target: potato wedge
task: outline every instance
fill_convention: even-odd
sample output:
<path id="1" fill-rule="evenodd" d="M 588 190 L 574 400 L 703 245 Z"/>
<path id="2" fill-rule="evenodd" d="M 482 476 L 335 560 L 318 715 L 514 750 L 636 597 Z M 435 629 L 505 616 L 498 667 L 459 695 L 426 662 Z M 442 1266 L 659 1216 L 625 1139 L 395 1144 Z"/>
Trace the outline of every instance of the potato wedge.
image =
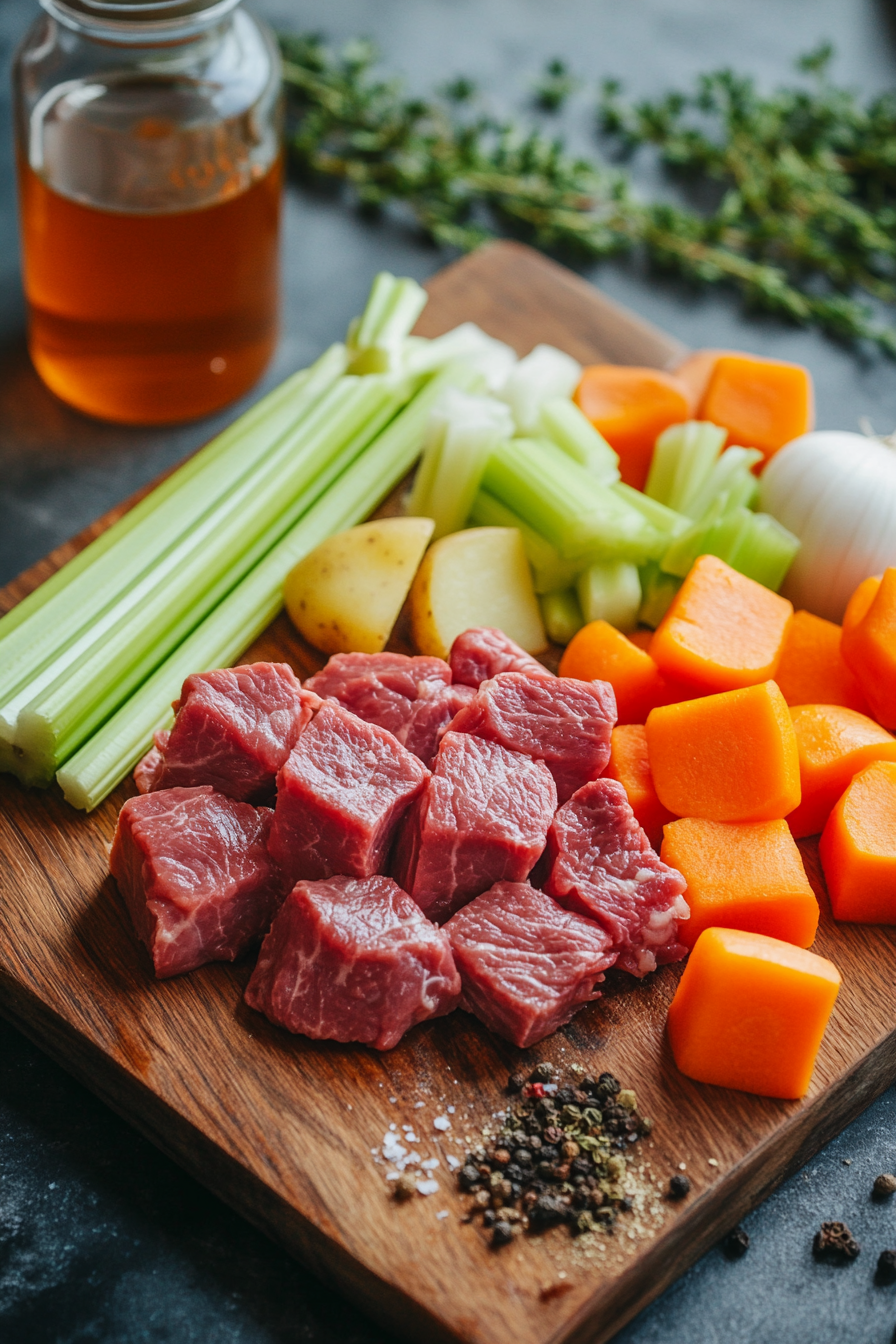
<path id="1" fill-rule="evenodd" d="M 374 653 L 383 651 L 434 529 L 431 518 L 400 517 L 370 521 L 326 539 L 293 568 L 284 584 L 284 602 L 292 622 L 307 641 L 325 653 L 352 652 Z"/>
<path id="2" fill-rule="evenodd" d="M 516 528 L 484 527 L 469 529 L 441 538 L 430 547 L 419 569 L 411 591 L 411 613 L 414 642 L 421 653 L 446 658 L 456 635 L 473 626 L 496 626 L 530 653 L 542 652 L 548 645 L 520 533 Z"/>

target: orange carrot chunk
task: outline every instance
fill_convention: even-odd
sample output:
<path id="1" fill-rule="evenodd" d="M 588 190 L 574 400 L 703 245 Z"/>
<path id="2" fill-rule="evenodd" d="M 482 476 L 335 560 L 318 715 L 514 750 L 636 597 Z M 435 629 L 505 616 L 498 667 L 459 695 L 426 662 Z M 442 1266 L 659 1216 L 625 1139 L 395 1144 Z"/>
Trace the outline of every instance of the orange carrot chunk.
<path id="1" fill-rule="evenodd" d="M 646 651 L 649 650 L 649 646 L 653 636 L 653 630 L 646 628 L 639 628 L 627 634 L 627 638 L 631 640 L 636 646 Z"/>
<path id="2" fill-rule="evenodd" d="M 760 933 L 805 948 L 814 941 L 819 917 L 818 903 L 805 872 L 797 845 L 784 820 L 744 824 L 720 823 L 698 818 L 686 818 L 667 824 L 661 851 L 663 861 L 678 869 L 687 880 L 686 899 L 691 909 L 690 919 L 680 926 L 679 939 L 691 949 L 705 928 L 722 927 Z"/>
<path id="3" fill-rule="evenodd" d="M 833 809 L 821 838 L 819 850 L 834 917 L 839 920 L 864 923 L 896 924 L 896 762 L 878 761 L 868 766 L 853 779 Z"/>
<path id="4" fill-rule="evenodd" d="M 845 629 L 841 641 L 841 648 L 844 658 L 857 678 L 875 719 L 886 728 L 896 728 L 896 568 L 888 568 L 883 575 L 864 616 L 856 623 Z"/>
<path id="5" fill-rule="evenodd" d="M 761 683 L 775 676 L 794 608 L 789 601 L 736 571 L 719 558 L 709 555 L 698 557 L 655 632 L 650 647 L 650 655 L 665 676 L 688 682 L 707 692 L 718 692 Z"/>
<path id="6" fill-rule="evenodd" d="M 559 664 L 559 674 L 587 681 L 597 679 L 611 683 L 615 694 L 617 706 L 617 722 L 621 724 L 642 724 L 650 710 L 657 705 L 667 703 L 674 698 L 651 656 L 603 619 L 587 623 L 568 644 Z"/>
<path id="7" fill-rule="evenodd" d="M 880 586 L 882 575 L 872 575 L 859 583 L 850 598 L 845 610 L 843 619 L 842 632 L 852 631 L 864 618 Z"/>
<path id="8" fill-rule="evenodd" d="M 867 713 L 867 704 L 857 680 L 843 659 L 840 649 L 841 627 L 806 611 L 796 611 L 784 640 L 775 679 L 789 706 L 813 704 L 839 705 L 863 713 Z"/>
<path id="9" fill-rule="evenodd" d="M 867 716 L 841 706 L 822 704 L 796 706 L 791 712 L 799 752 L 801 793 L 800 805 L 786 818 L 793 836 L 797 838 L 821 833 L 837 800 L 855 775 L 875 760 L 896 761 L 896 739 Z"/>
<path id="10" fill-rule="evenodd" d="M 703 401 L 711 378 L 719 358 L 723 355 L 736 355 L 744 353 L 725 349 L 699 349 L 688 356 L 672 371 L 677 379 L 684 384 L 688 391 L 691 407 L 691 418 L 696 418 L 697 412 Z"/>
<path id="11" fill-rule="evenodd" d="M 658 851 L 663 837 L 663 827 L 675 817 L 665 808 L 657 796 L 650 768 L 645 727 L 639 724 L 627 724 L 613 729 L 611 736 L 611 755 L 604 774 L 622 784 L 635 817 L 647 835 L 652 847 Z"/>
<path id="12" fill-rule="evenodd" d="M 643 490 L 657 436 L 669 425 L 686 421 L 691 411 L 687 389 L 672 375 L 653 368 L 600 364 L 585 368 L 574 398 L 579 407 L 619 456 L 619 470 L 624 483 Z"/>
<path id="13" fill-rule="evenodd" d="M 691 953 L 669 1009 L 667 1027 L 676 1065 L 683 1074 L 697 1081 L 782 1099 L 801 1098 L 808 1090 L 817 1055 L 842 980 L 830 961 L 785 941 L 750 932 L 723 928 L 704 929 Z"/>
<path id="14" fill-rule="evenodd" d="M 746 355 L 724 354 L 717 359 L 698 413 L 698 419 L 707 420 L 728 429 L 728 443 L 760 449 L 768 459 L 788 442 L 812 429 L 814 422 L 814 401 L 812 380 L 808 370 L 798 364 Z"/>
<path id="15" fill-rule="evenodd" d="M 661 803 L 677 816 L 694 816 L 722 822 L 755 822 L 779 819 L 791 812 L 800 802 L 799 758 L 796 737 L 786 703 L 773 680 L 759 685 L 653 709 L 645 725 L 650 765 L 656 791 Z"/>

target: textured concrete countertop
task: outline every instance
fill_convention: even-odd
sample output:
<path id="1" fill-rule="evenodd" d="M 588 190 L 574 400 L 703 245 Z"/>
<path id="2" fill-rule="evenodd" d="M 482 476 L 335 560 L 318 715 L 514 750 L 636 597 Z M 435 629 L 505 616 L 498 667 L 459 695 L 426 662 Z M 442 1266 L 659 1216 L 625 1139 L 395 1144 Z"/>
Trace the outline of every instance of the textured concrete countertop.
<path id="1" fill-rule="evenodd" d="M 388 1338 L 169 1162 L 10 1027 L 0 1022 L 0 1340 L 14 1344 L 383 1344 Z M 638 95 L 652 94 L 729 63 L 769 84 L 790 78 L 794 58 L 827 37 L 838 45 L 834 76 L 869 93 L 896 84 L 896 9 L 882 0 L 392 0 L 264 0 L 256 9 L 281 26 L 325 32 L 338 41 L 363 33 L 378 40 L 387 66 L 422 91 L 460 72 L 472 74 L 499 108 L 524 110 L 531 81 L 547 57 L 563 56 L 587 83 L 559 124 L 583 151 L 592 146 L 589 93 L 602 76 L 620 75 Z M 714 1250 L 617 1337 L 623 1344 L 747 1344 L 891 1341 L 896 1323 L 896 1288 L 875 1287 L 872 1276 L 880 1249 L 896 1246 L 896 1204 L 874 1204 L 868 1196 L 875 1175 L 896 1168 L 896 1093 L 892 1090 L 746 1220 L 752 1247 L 744 1260 L 731 1264 Z M 42 386 L 28 363 L 17 258 L 8 83 L 0 87 L 4 134 L 0 142 L 0 584 L 207 438 L 235 413 L 175 430 L 126 430 L 89 421 L 58 403 Z M 285 336 L 259 391 L 310 361 L 360 308 L 373 272 L 384 267 L 424 279 L 446 259 L 398 223 L 365 224 L 332 199 L 290 189 L 285 213 Z M 741 316 L 735 299 L 693 293 L 616 264 L 588 274 L 613 295 L 692 345 L 739 346 L 808 363 L 815 376 L 821 426 L 853 428 L 864 413 L 880 431 L 896 426 L 896 364 L 859 358 L 816 335 Z M 856 1264 L 840 1269 L 816 1264 L 809 1253 L 813 1231 L 827 1218 L 845 1218 L 864 1248 Z M 37 9 L 36 0 L 0 0 L 0 51 L 6 64 Z"/>

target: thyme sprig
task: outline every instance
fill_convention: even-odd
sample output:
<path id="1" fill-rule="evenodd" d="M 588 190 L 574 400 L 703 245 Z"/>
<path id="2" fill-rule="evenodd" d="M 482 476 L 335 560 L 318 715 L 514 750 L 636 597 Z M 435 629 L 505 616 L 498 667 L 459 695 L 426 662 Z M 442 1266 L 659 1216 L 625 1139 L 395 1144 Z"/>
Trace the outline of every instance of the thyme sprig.
<path id="1" fill-rule="evenodd" d="M 400 80 L 378 76 L 374 47 L 357 41 L 335 53 L 316 35 L 282 37 L 290 113 L 289 140 L 293 168 L 308 179 L 334 179 L 347 185 L 368 212 L 402 205 L 434 242 L 467 251 L 491 237 L 507 232 L 549 252 L 588 261 L 639 250 L 653 263 L 699 284 L 724 284 L 737 290 L 748 305 L 850 341 L 869 341 L 896 357 L 896 331 L 879 321 L 865 299 L 896 300 L 896 100 L 887 94 L 863 107 L 851 93 L 833 87 L 827 77 L 828 52 L 813 53 L 802 61 L 815 86 L 761 96 L 752 82 L 725 71 L 703 77 L 692 94 L 672 93 L 656 103 L 627 104 L 612 81 L 601 89 L 599 126 L 629 154 L 645 143 L 656 146 L 667 165 L 688 180 L 715 183 L 721 198 L 714 210 L 638 200 L 620 168 L 569 154 L 561 139 L 484 112 L 472 82 L 461 77 L 431 99 L 409 98 Z M 552 76 L 565 85 L 557 107 L 574 87 L 571 75 L 557 64 Z"/>

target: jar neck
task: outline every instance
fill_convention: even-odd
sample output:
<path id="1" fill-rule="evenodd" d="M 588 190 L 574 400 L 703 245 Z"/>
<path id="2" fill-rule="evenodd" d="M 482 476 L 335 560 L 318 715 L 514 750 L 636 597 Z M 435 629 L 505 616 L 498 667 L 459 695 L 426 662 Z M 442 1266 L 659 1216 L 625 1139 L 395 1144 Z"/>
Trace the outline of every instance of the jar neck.
<path id="1" fill-rule="evenodd" d="M 199 35 L 220 22 L 240 4 L 241 0 L 135 0 L 131 4 L 118 0 L 38 0 L 44 10 L 60 24 L 86 38 L 109 44 L 130 47 L 156 47 L 183 42 Z"/>

